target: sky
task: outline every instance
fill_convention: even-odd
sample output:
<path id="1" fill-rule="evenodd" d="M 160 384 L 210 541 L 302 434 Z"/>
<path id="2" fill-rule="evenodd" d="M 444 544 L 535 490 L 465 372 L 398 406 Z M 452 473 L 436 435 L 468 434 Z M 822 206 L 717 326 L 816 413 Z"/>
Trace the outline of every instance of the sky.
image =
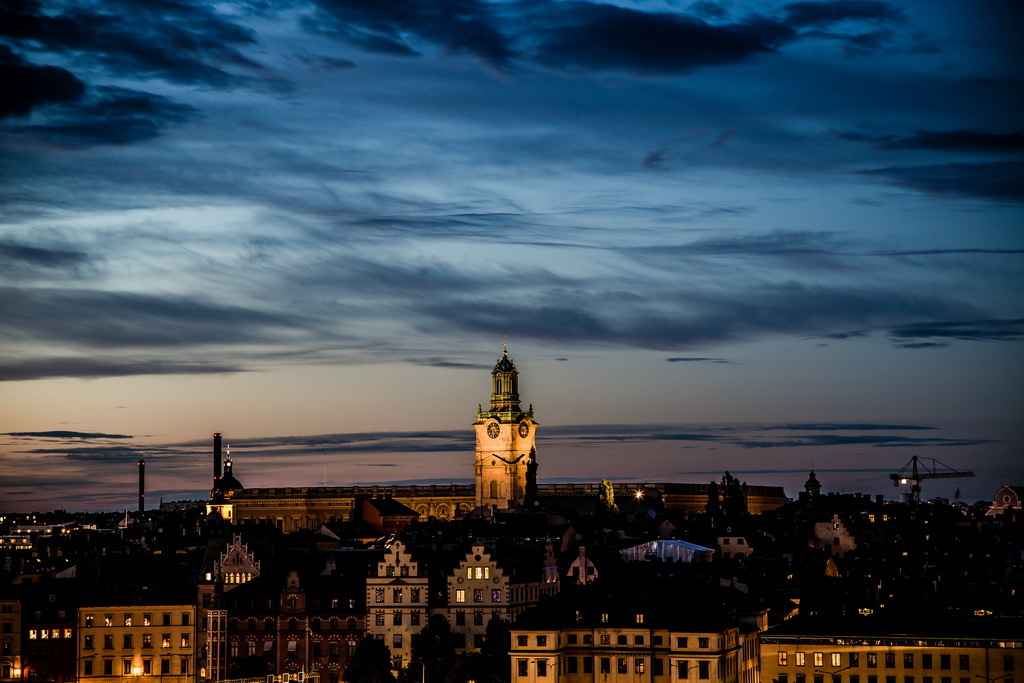
<path id="1" fill-rule="evenodd" d="M 1003 484 L 1024 484 L 1024 234 L 1023 6 L 1011 0 L 640 1 L 528 0 L 51 0 L 0 1 L 0 511 L 121 509 L 136 506 L 136 461 L 147 460 L 147 505 L 209 495 L 211 434 L 221 431 L 245 486 L 292 486 L 471 481 L 475 408 L 489 399 L 490 373 L 505 340 L 520 371 L 522 400 L 537 413 L 540 481 L 711 481 L 728 471 L 747 483 L 783 486 L 794 497 L 813 467 L 825 490 L 899 496 L 889 477 L 916 455 L 976 477 L 925 481 L 922 495 L 988 501 Z"/>

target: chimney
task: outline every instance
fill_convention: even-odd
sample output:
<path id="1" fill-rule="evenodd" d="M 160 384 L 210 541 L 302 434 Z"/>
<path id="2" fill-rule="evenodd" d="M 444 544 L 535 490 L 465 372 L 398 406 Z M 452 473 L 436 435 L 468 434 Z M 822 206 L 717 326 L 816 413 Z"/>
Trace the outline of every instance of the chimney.
<path id="1" fill-rule="evenodd" d="M 138 493 L 138 509 L 140 513 L 144 512 L 145 506 L 144 500 L 145 496 L 145 460 L 139 460 L 138 465 L 139 470 Z"/>
<path id="2" fill-rule="evenodd" d="M 222 477 L 222 437 L 221 433 L 215 433 L 213 436 L 213 448 L 214 452 L 213 473 L 214 485 Z"/>

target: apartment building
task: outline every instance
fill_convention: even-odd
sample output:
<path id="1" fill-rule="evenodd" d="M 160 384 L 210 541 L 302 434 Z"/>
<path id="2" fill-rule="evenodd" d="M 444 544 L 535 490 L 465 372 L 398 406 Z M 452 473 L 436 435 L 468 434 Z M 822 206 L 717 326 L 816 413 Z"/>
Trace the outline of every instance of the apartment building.
<path id="1" fill-rule="evenodd" d="M 162 605 L 137 605 L 82 607 L 78 609 L 78 680 L 83 683 L 122 683 L 125 676 L 137 679 L 142 683 L 145 678 L 158 678 L 161 683 L 186 683 L 205 673 L 196 669 L 196 606 L 188 604 L 166 604 Z"/>

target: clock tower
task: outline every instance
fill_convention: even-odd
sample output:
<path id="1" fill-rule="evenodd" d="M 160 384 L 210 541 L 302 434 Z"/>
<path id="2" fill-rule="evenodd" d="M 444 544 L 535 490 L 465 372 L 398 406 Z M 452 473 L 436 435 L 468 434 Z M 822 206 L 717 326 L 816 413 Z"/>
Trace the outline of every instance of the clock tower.
<path id="1" fill-rule="evenodd" d="M 522 505 L 536 485 L 536 462 L 535 435 L 537 424 L 534 420 L 532 406 L 526 412 L 521 409 L 518 388 L 518 372 L 512 359 L 508 357 L 506 344 L 502 355 L 492 371 L 490 409 L 486 410 L 479 406 L 476 420 L 473 425 L 476 433 L 475 476 L 476 505 L 478 510 L 509 509 Z"/>

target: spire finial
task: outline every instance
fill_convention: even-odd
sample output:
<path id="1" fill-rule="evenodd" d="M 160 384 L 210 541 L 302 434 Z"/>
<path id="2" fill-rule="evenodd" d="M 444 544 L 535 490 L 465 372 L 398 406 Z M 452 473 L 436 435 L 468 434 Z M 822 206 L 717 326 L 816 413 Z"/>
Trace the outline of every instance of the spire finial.
<path id="1" fill-rule="evenodd" d="M 503 355 L 507 356 L 507 348 L 508 344 L 507 337 L 508 337 L 507 333 L 508 332 L 504 333 L 503 348 Z"/>

